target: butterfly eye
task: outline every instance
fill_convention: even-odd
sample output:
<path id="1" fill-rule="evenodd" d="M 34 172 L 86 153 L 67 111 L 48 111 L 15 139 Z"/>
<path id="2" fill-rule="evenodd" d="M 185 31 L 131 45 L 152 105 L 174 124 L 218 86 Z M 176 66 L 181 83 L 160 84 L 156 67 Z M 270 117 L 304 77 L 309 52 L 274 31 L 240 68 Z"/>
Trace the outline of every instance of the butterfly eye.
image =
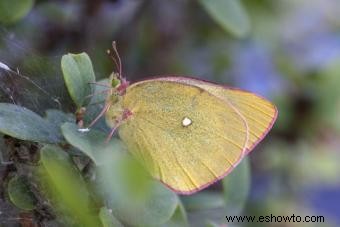
<path id="1" fill-rule="evenodd" d="M 192 124 L 192 120 L 190 118 L 186 117 L 184 117 L 182 121 L 182 126 L 187 127 Z"/>

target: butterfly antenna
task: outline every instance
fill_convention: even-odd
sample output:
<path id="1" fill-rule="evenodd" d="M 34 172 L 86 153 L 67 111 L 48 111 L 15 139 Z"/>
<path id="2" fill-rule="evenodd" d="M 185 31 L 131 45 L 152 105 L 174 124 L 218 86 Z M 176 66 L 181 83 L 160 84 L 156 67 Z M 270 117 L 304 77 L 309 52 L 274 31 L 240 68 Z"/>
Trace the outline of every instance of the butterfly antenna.
<path id="1" fill-rule="evenodd" d="M 108 49 L 107 52 L 108 55 L 112 60 L 113 61 L 118 72 L 120 71 L 118 62 L 117 61 L 115 55 L 111 52 L 112 51 Z"/>
<path id="2" fill-rule="evenodd" d="M 118 51 L 117 46 L 115 41 L 113 41 L 112 44 L 113 50 L 115 55 L 118 60 L 119 70 L 119 76 L 120 78 L 118 79 L 122 79 L 122 65 L 120 56 Z"/>

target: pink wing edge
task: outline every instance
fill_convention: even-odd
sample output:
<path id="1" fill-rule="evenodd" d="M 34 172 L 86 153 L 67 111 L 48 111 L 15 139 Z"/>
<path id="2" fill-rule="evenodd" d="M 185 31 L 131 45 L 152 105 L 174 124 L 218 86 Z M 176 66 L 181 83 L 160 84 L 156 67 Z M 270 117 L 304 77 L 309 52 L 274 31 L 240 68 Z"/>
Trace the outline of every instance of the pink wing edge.
<path id="1" fill-rule="evenodd" d="M 270 102 L 272 106 L 273 106 L 275 110 L 275 114 L 272 119 L 267 128 L 262 134 L 258 140 L 253 144 L 251 148 L 245 150 L 245 154 L 242 153 L 236 163 L 220 176 L 213 180 L 193 190 L 187 191 L 180 191 L 172 187 L 160 179 L 159 180 L 167 187 L 178 194 L 185 195 L 190 195 L 202 190 L 222 179 L 228 175 L 241 161 L 248 154 L 264 139 L 268 133 L 272 128 L 276 120 L 278 115 L 278 111 L 276 106 Z M 191 76 L 185 76 L 169 75 L 164 76 L 158 76 L 150 77 L 133 83 L 129 86 L 137 85 L 137 84 L 149 81 L 166 81 L 182 83 L 181 79 L 184 80 L 193 80 L 193 81 L 206 83 L 226 89 L 230 89 L 252 94 L 265 101 L 269 102 L 267 99 L 257 94 L 241 89 L 224 85 L 222 85 L 212 82 L 195 78 Z"/>

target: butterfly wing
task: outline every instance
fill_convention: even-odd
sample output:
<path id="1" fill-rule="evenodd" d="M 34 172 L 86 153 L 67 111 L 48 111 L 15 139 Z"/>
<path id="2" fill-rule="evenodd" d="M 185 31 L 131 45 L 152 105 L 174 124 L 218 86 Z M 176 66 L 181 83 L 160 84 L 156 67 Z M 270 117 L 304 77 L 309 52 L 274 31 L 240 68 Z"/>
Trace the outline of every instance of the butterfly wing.
<path id="1" fill-rule="evenodd" d="M 231 102 L 244 118 L 246 120 L 247 126 L 249 130 L 249 137 L 247 145 L 247 154 L 265 137 L 268 132 L 272 127 L 277 117 L 278 112 L 275 106 L 270 102 L 262 97 L 250 92 L 245 91 L 238 89 L 226 87 L 220 85 L 191 78 L 181 77 L 161 77 L 156 80 L 167 81 L 175 81 L 191 85 L 197 86 L 207 91 L 223 100 Z"/>
<path id="2" fill-rule="evenodd" d="M 223 99 L 229 99 L 245 118 L 249 129 L 249 139 L 247 145 L 247 153 L 249 153 L 266 135 L 272 127 L 277 117 L 277 109 L 273 104 L 261 97 L 252 93 L 240 90 L 234 89 L 229 89 L 225 91 L 221 88 L 215 90 L 214 94 Z"/>
<path id="3" fill-rule="evenodd" d="M 178 193 L 189 194 L 201 189 L 220 179 L 233 169 L 238 163 L 245 153 L 248 140 L 248 132 L 247 125 L 243 117 L 235 107 L 227 100 L 222 100 L 203 89 L 192 85 L 170 81 L 162 81 L 150 80 L 131 85 L 127 90 L 123 100 L 123 107 L 130 110 L 133 114 L 119 127 L 119 134 L 121 138 L 127 145 L 130 152 L 145 164 L 152 176 L 160 180 Z M 189 122 L 183 122 L 186 117 Z"/>

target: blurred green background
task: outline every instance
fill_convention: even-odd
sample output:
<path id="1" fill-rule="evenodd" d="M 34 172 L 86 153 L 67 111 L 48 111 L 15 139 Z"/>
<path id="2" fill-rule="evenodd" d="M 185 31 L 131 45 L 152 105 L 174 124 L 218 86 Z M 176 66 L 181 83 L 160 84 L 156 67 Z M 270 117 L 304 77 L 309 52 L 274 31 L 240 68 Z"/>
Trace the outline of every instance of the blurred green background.
<path id="1" fill-rule="evenodd" d="M 21 105 L 42 114 L 46 109 L 53 108 L 74 113 L 75 109 L 68 95 L 61 75 L 60 60 L 62 55 L 68 53 L 87 52 L 91 58 L 97 78 L 107 78 L 115 66 L 105 52 L 116 40 L 123 63 L 123 75 L 132 82 L 147 77 L 161 75 L 185 75 L 237 87 L 257 93 L 267 98 L 278 106 L 279 116 L 273 129 L 265 139 L 250 155 L 251 173 L 249 194 L 241 215 L 323 215 L 326 223 L 227 223 L 225 216 L 234 213 L 218 210 L 219 204 L 216 200 L 211 209 L 201 210 L 194 206 L 189 209 L 188 218 L 192 226 L 199 226 L 207 220 L 230 226 L 340 226 L 340 220 L 340 71 L 340 2 L 336 0 L 245 0 L 241 1 L 215 0 L 95 0 L 12 1 L 0 0 L 0 62 L 18 70 L 29 79 L 0 70 L 0 101 Z M 14 223 L 17 213 L 11 213 L 7 203 L 0 200 L 0 222 Z M 221 191 L 219 183 L 212 186 L 208 191 Z M 188 198 L 184 198 L 184 204 L 191 204 Z M 228 204 L 231 210 L 237 204 Z"/>

